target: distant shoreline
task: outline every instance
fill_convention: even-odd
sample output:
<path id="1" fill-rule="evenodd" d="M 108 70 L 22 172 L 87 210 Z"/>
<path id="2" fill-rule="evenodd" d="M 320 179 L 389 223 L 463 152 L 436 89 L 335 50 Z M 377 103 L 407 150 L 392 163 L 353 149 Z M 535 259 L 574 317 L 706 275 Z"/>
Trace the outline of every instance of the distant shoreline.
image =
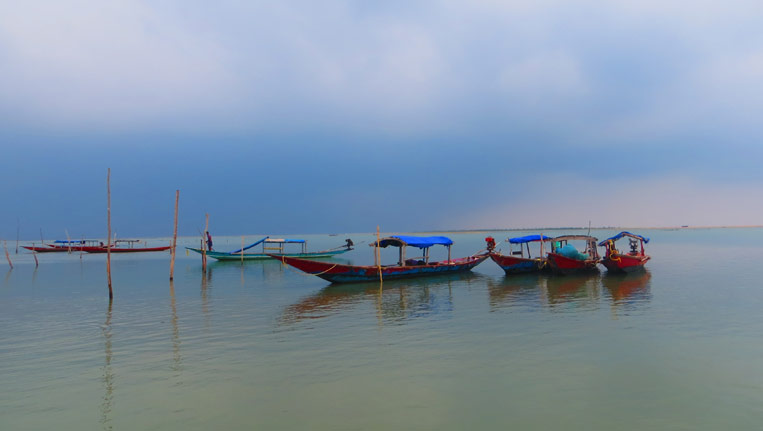
<path id="1" fill-rule="evenodd" d="M 763 228 L 763 225 L 732 225 L 710 226 L 696 226 L 686 225 L 684 226 L 652 227 L 634 227 L 612 226 L 591 226 L 590 230 L 671 230 L 714 229 L 732 229 L 755 228 Z M 499 231 L 534 231 L 538 232 L 543 231 L 576 230 L 588 230 L 588 227 L 531 227 L 527 228 L 491 228 L 469 229 L 442 230 L 418 231 L 414 233 L 436 233 L 440 232 L 467 233 L 492 232 Z"/>

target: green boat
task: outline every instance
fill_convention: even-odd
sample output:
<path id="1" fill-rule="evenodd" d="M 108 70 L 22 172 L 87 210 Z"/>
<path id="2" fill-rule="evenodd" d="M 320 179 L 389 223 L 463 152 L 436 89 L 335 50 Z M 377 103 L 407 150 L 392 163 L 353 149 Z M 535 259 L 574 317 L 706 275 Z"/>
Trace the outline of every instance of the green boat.
<path id="1" fill-rule="evenodd" d="M 353 249 L 352 246 L 354 245 L 350 239 L 346 239 L 346 244 L 332 249 L 313 252 L 308 252 L 306 248 L 307 244 L 306 240 L 296 239 L 273 239 L 266 237 L 241 249 L 229 252 L 206 251 L 207 256 L 217 260 L 224 261 L 258 260 L 271 259 L 269 255 L 303 258 L 328 258 L 345 253 Z M 301 252 L 285 252 L 285 244 L 302 244 Z M 246 253 L 245 251 L 258 245 L 262 244 L 262 253 Z M 186 249 L 202 254 L 203 250 L 198 248 L 186 247 Z"/>

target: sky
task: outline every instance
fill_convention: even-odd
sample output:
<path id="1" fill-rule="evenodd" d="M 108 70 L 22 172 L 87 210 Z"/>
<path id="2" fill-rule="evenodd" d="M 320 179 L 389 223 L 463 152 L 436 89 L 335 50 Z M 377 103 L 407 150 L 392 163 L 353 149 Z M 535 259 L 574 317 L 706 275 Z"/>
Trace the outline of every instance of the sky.
<path id="1" fill-rule="evenodd" d="M 763 121 L 763 3 L 752 1 L 715 2 L 629 1 L 251 1 L 0 1 L 0 238 L 56 237 L 106 237 L 106 172 L 111 167 L 112 225 L 120 237 L 171 236 L 175 189 L 180 191 L 180 235 L 196 235 L 210 213 L 210 231 L 219 235 L 371 232 L 379 225 L 386 232 L 580 226 L 763 225 Z"/>

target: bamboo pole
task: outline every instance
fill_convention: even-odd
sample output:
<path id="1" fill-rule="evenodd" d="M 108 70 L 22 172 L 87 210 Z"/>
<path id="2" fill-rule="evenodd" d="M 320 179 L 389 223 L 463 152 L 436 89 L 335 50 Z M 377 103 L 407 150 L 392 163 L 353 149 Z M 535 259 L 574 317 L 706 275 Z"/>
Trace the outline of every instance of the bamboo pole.
<path id="1" fill-rule="evenodd" d="M 244 236 L 242 236 L 241 239 L 241 263 L 243 266 L 244 260 Z"/>
<path id="2" fill-rule="evenodd" d="M 110 186 L 110 168 L 108 168 L 107 175 L 107 226 L 108 230 L 107 249 L 107 271 L 108 279 L 109 297 L 110 301 L 113 300 L 112 278 L 111 275 L 111 209 Z"/>
<path id="3" fill-rule="evenodd" d="M 376 255 L 377 265 L 379 274 L 380 286 L 380 288 L 383 283 L 382 270 L 381 266 L 380 255 L 380 230 L 378 224 L 377 226 L 377 232 Z"/>
<path id="4" fill-rule="evenodd" d="M 17 219 L 17 232 L 16 245 L 15 254 L 18 254 L 19 245 L 20 229 L 20 222 L 18 216 Z"/>
<path id="5" fill-rule="evenodd" d="M 71 254 L 71 245 L 70 236 L 68 232 L 68 229 L 65 229 L 65 233 L 67 238 L 67 243 L 68 249 L 67 254 Z"/>
<path id="6" fill-rule="evenodd" d="M 6 244 L 6 242 L 4 239 L 3 244 L 6 258 L 10 267 L 10 269 L 12 269 L 14 268 L 9 255 Z"/>
<path id="7" fill-rule="evenodd" d="M 36 269 L 39 265 L 39 264 L 37 256 L 37 252 L 36 251 L 33 251 L 33 254 L 32 252 L 35 262 Z"/>
<path id="8" fill-rule="evenodd" d="M 176 190 L 175 212 L 174 221 L 174 227 L 173 240 L 171 246 L 171 253 L 170 276 L 169 278 L 172 282 L 174 275 L 174 269 L 176 252 L 177 238 L 178 214 L 179 190 Z"/>

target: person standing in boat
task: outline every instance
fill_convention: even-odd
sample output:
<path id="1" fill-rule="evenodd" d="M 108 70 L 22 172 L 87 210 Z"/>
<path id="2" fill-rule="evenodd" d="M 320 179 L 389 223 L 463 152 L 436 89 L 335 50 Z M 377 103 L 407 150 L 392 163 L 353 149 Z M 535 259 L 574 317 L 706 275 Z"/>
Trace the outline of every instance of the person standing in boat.
<path id="1" fill-rule="evenodd" d="M 213 249 L 213 241 L 210 233 L 208 231 L 206 232 L 207 238 L 207 246 L 209 251 L 212 251 Z"/>

